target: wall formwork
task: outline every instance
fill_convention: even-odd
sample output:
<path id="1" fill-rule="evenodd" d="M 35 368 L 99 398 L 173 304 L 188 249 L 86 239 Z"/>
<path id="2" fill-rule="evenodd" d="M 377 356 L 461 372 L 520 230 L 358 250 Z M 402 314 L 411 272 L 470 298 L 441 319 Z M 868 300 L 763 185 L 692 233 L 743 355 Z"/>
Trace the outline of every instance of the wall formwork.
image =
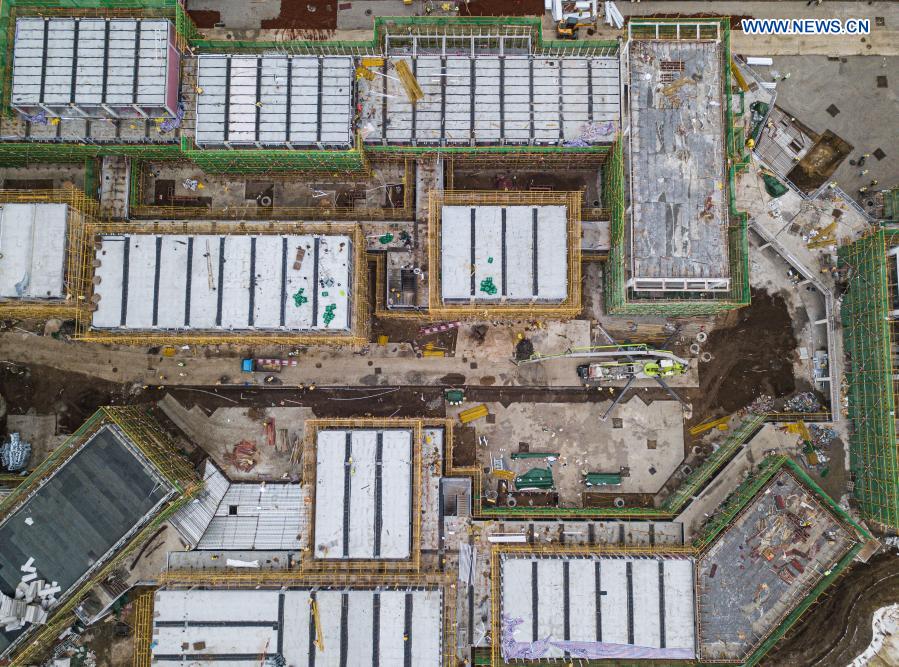
<path id="1" fill-rule="evenodd" d="M 865 518 L 892 532 L 899 530 L 899 449 L 894 412 L 897 387 L 896 374 L 894 295 L 897 288 L 896 258 L 888 255 L 890 249 L 899 244 L 899 230 L 882 228 L 847 246 L 841 247 L 838 252 L 840 268 L 847 272 L 847 287 L 841 313 L 846 350 L 850 359 L 846 371 L 849 386 L 848 408 L 853 427 L 850 437 L 850 467 L 854 483 L 854 495 Z"/>

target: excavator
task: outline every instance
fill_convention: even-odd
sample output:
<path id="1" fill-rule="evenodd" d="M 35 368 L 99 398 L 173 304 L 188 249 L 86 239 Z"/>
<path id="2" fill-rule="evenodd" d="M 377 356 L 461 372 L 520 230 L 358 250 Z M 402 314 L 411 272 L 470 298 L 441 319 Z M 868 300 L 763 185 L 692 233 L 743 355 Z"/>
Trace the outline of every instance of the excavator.
<path id="1" fill-rule="evenodd" d="M 567 39 L 576 40 L 579 36 L 579 29 L 583 27 L 594 27 L 598 16 L 598 0 L 552 0 L 552 15 L 556 22 L 557 35 L 559 39 Z"/>
<path id="2" fill-rule="evenodd" d="M 574 40 L 578 39 L 579 31 L 581 27 L 594 27 L 594 20 L 580 19 L 576 16 L 568 16 L 557 22 L 557 34 L 560 39 L 569 39 Z"/>

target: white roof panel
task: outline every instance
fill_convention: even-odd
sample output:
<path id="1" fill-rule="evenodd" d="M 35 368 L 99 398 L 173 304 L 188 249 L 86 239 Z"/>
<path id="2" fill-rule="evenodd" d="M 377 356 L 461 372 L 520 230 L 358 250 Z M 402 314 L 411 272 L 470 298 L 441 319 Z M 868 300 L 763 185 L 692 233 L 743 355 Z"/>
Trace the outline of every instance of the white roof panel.
<path id="1" fill-rule="evenodd" d="M 202 93 L 197 96 L 196 140 L 200 144 L 277 145 L 281 144 L 343 146 L 352 144 L 351 124 L 354 71 L 353 58 L 346 56 L 321 57 L 268 55 L 251 56 L 201 55 L 198 59 L 198 85 Z"/>
<path id="2" fill-rule="evenodd" d="M 405 559 L 411 555 L 412 432 L 408 430 L 396 429 L 379 431 L 362 429 L 348 431 L 328 429 L 318 432 L 316 452 L 315 557 L 323 559 Z M 351 447 L 347 453 L 348 438 Z"/>
<path id="3" fill-rule="evenodd" d="M 404 665 L 407 647 L 411 654 L 411 664 L 417 667 L 440 667 L 442 663 L 443 594 L 440 589 L 368 590 L 351 588 L 344 590 L 159 590 L 154 594 L 152 660 L 176 667 L 214 667 L 224 660 L 230 665 L 258 665 L 262 653 L 281 654 L 287 665 L 315 664 L 320 667 L 368 664 L 372 662 L 372 647 L 378 646 L 377 664 L 384 665 Z M 309 644 L 309 638 L 315 627 L 309 600 L 314 595 L 316 601 L 325 650 Z M 409 616 L 415 620 L 408 627 L 405 621 Z M 378 638 L 372 638 L 377 626 Z"/>
<path id="4" fill-rule="evenodd" d="M 112 107 L 136 105 L 158 109 L 166 104 L 169 70 L 178 63 L 171 63 L 173 31 L 170 22 L 163 19 L 21 18 L 16 21 L 13 70 L 12 103 L 21 106 L 44 104 L 53 107 L 67 106 L 71 103 L 88 108 L 106 104 Z"/>
<path id="5" fill-rule="evenodd" d="M 693 584 L 693 560 L 673 557 L 549 557 L 531 558 L 524 555 L 509 555 L 502 558 L 501 575 L 503 634 L 503 657 L 506 661 L 562 659 L 568 653 L 584 659 L 663 660 L 690 660 L 695 658 L 695 618 Z"/>
<path id="6" fill-rule="evenodd" d="M 563 206 L 443 206 L 441 221 L 441 294 L 445 301 L 541 301 L 560 302 L 566 298 L 568 291 L 568 263 L 567 208 Z M 472 293 L 472 274 L 475 280 Z M 472 231 L 472 209 L 474 218 Z"/>
<path id="7" fill-rule="evenodd" d="M 101 262 L 95 273 L 101 279 L 94 289 L 100 299 L 91 324 L 97 328 L 227 330 L 322 330 L 347 331 L 351 325 L 352 242 L 348 236 L 328 235 L 283 236 L 269 235 L 229 235 L 225 236 L 147 235 L 105 236 L 96 256 Z"/>
<path id="8" fill-rule="evenodd" d="M 65 296 L 64 280 L 66 253 L 68 207 L 64 204 L 28 204 L 6 203 L 0 205 L 0 297 L 34 299 L 61 298 Z"/>

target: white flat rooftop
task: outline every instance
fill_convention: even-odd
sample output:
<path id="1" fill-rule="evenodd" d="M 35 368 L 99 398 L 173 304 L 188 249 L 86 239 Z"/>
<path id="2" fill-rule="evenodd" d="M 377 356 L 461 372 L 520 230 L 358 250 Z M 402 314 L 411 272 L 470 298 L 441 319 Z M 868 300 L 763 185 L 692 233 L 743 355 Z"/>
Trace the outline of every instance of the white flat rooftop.
<path id="1" fill-rule="evenodd" d="M 441 220 L 441 293 L 443 301 L 534 301 L 561 302 L 568 296 L 568 255 L 567 206 L 443 206 Z"/>
<path id="2" fill-rule="evenodd" d="M 535 558 L 503 555 L 501 571 L 502 654 L 506 661 L 561 659 L 568 653 L 574 658 L 595 659 L 623 659 L 690 660 L 695 657 L 694 565 L 691 559 L 655 557 L 557 557 Z"/>
<path id="3" fill-rule="evenodd" d="M 100 279 L 93 292 L 100 297 L 92 319 L 92 327 L 143 330 L 349 330 L 353 252 L 351 239 L 346 236 L 302 235 L 298 236 L 258 235 L 199 236 L 131 234 L 103 236 L 96 254 L 95 278 Z"/>
<path id="4" fill-rule="evenodd" d="M 0 297 L 31 299 L 57 299 L 65 296 L 64 280 L 66 252 L 68 206 L 64 204 L 31 204 L 5 203 L 0 205 Z"/>
<path id="5" fill-rule="evenodd" d="M 269 55 L 251 56 L 201 55 L 198 59 L 198 85 L 202 92 L 197 97 L 196 142 L 201 145 L 281 145 L 346 147 L 352 144 L 351 116 L 353 111 L 353 87 L 354 71 L 353 58 L 346 56 L 295 56 Z"/>
<path id="6" fill-rule="evenodd" d="M 551 145 L 582 138 L 589 143 L 613 141 L 620 122 L 619 60 L 617 56 L 577 57 L 540 57 L 521 55 L 480 54 L 476 57 L 449 54 L 444 56 L 389 57 L 386 76 L 377 76 L 371 81 L 359 79 L 359 96 L 363 109 L 360 127 L 366 134 L 366 142 L 395 144 L 420 143 L 497 144 L 501 143 Z M 425 95 L 413 108 L 397 76 L 395 65 L 400 59 L 408 63 Z M 381 75 L 382 68 L 373 68 Z"/>
<path id="7" fill-rule="evenodd" d="M 412 431 L 400 429 L 382 430 L 328 430 L 317 432 L 314 537 L 314 557 L 320 559 L 405 559 L 411 557 L 412 487 Z"/>
<path id="8" fill-rule="evenodd" d="M 132 19 L 18 18 L 16 22 L 16 33 L 14 42 L 11 102 L 13 106 L 33 106 L 66 107 L 72 103 L 89 107 L 107 105 L 114 108 L 123 106 L 166 107 L 169 82 L 171 23 L 163 19 Z"/>
<path id="9" fill-rule="evenodd" d="M 320 667 L 354 666 L 376 664 L 384 667 L 407 664 L 417 667 L 439 667 L 442 663 L 442 593 L 439 589 L 395 590 L 370 590 L 358 589 L 315 591 L 290 589 L 285 591 L 253 590 L 160 590 L 155 593 L 152 656 L 154 664 L 176 667 L 218 666 L 224 664 L 234 667 L 258 667 L 265 658 L 280 654 L 288 666 L 313 665 Z M 310 597 L 316 600 L 323 638 L 324 652 L 314 644 L 315 626 Z"/>

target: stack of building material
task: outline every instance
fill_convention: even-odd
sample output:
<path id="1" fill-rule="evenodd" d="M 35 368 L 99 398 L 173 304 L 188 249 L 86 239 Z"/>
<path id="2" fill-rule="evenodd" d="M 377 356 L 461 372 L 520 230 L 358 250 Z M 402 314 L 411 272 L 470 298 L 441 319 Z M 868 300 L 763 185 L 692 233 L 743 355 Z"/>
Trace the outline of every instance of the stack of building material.
<path id="1" fill-rule="evenodd" d="M 48 613 L 57 603 L 56 594 L 61 591 L 61 587 L 55 581 L 50 584 L 39 578 L 32 556 L 20 569 L 23 573 L 21 579 L 16 588 L 13 598 L 0 593 L 0 624 L 6 632 L 10 632 L 22 629 L 26 624 L 46 624 Z"/>

